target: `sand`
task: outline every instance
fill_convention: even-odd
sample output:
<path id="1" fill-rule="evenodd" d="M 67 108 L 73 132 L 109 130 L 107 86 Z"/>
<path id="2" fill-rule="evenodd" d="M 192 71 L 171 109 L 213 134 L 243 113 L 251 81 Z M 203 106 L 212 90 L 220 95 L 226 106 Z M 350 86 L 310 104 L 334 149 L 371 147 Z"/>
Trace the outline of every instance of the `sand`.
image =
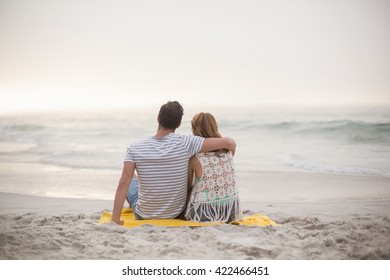
<path id="1" fill-rule="evenodd" d="M 120 227 L 113 223 L 98 225 L 99 218 L 104 210 L 111 210 L 113 201 L 107 200 L 99 200 L 48 198 L 7 193 L 0 193 L 0 259 L 52 259 L 56 260 L 73 259 L 114 259 L 118 260 L 131 259 L 200 259 L 233 259 L 248 260 L 252 259 L 297 260 L 390 259 L 390 207 L 389 194 L 390 182 L 389 178 L 320 175 L 333 184 L 344 184 L 360 186 L 356 194 L 352 195 L 353 199 L 334 194 L 333 199 L 317 200 L 310 199 L 310 189 L 294 193 L 302 199 L 278 201 L 270 195 L 269 201 L 243 202 L 246 215 L 259 212 L 278 222 L 280 227 L 251 227 L 226 225 L 204 228 L 192 228 L 188 227 L 172 228 L 157 227 L 146 225 L 131 229 Z M 318 178 L 312 174 L 290 174 L 290 179 L 303 179 L 302 188 L 310 182 L 318 182 Z M 281 178 L 268 173 L 261 176 L 270 183 Z M 333 186 L 329 189 L 334 193 L 338 187 Z M 274 182 L 277 190 L 279 185 Z M 366 188 L 361 187 L 366 183 Z"/>

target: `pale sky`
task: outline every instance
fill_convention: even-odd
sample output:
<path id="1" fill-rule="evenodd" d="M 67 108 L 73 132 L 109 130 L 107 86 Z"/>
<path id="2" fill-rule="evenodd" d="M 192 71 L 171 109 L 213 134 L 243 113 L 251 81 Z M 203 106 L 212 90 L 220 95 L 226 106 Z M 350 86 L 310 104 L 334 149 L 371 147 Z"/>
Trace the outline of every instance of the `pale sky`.
<path id="1" fill-rule="evenodd" d="M 46 0 L 0 0 L 0 111 L 40 110 L 62 108 L 81 108 L 155 106 L 170 100 L 179 100 L 185 105 L 196 104 L 234 105 L 273 104 L 311 104 L 390 103 L 390 0 L 323 0 L 291 1 L 257 0 L 253 1 L 205 0 L 190 1 L 180 0 L 131 1 L 71 0 L 64 1 Z"/>

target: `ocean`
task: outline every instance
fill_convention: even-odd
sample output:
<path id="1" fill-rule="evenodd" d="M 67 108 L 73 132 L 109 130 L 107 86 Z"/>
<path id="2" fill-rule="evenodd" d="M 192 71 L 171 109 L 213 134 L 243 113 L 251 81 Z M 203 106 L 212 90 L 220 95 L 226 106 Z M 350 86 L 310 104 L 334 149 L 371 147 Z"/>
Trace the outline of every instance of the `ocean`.
<path id="1" fill-rule="evenodd" d="M 94 112 L 77 112 L 6 114 L 0 115 L 0 192 L 6 192 L 54 197 L 113 199 L 116 187 L 121 173 L 124 155 L 128 144 L 153 135 L 157 128 L 157 114 L 159 107 L 141 110 L 118 110 Z M 258 183 L 258 175 L 265 172 L 286 173 L 338 174 L 356 176 L 370 176 L 390 178 L 390 107 L 287 107 L 255 106 L 238 108 L 207 108 L 217 119 L 221 134 L 234 138 L 237 143 L 235 162 L 239 187 L 245 190 Z M 195 113 L 202 111 L 202 108 L 185 108 L 182 126 L 175 132 L 179 134 L 191 134 L 190 121 Z"/>

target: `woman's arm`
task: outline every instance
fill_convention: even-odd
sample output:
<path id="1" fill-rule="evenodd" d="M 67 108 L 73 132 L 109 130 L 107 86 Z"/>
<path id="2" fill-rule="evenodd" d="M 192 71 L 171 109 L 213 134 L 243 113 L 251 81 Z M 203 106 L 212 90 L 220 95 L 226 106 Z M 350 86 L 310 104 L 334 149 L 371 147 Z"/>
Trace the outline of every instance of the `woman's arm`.
<path id="1" fill-rule="evenodd" d="M 191 189 L 194 181 L 194 177 L 193 162 L 194 157 L 192 157 L 189 162 L 188 173 L 188 186 L 189 190 Z"/>
<path id="2" fill-rule="evenodd" d="M 188 172 L 188 198 L 187 202 L 189 202 L 190 197 L 193 186 L 195 181 L 195 177 L 198 178 L 202 178 L 203 174 L 202 166 L 201 165 L 197 157 L 195 156 L 194 156 L 190 159 L 189 163 Z"/>
<path id="3" fill-rule="evenodd" d="M 190 159 L 188 169 L 188 182 L 187 187 L 188 185 L 187 194 L 187 203 L 189 202 L 192 189 L 192 188 L 194 181 L 194 176 L 193 163 L 193 159 L 196 157 L 194 156 Z"/>

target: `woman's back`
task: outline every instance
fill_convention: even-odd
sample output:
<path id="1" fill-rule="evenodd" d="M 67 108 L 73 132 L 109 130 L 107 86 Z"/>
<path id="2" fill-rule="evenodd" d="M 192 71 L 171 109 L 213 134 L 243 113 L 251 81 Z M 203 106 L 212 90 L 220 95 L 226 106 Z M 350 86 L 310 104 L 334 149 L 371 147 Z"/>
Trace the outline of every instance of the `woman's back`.
<path id="1" fill-rule="evenodd" d="M 233 157 L 230 152 L 210 152 L 206 153 L 199 153 L 195 155 L 196 159 L 190 160 L 198 160 L 202 168 L 202 174 L 201 178 L 196 178 L 194 183 L 185 217 L 190 220 L 201 221 L 218 221 L 229 222 L 241 219 L 242 215 L 238 193 L 236 185 L 235 171 Z"/>

